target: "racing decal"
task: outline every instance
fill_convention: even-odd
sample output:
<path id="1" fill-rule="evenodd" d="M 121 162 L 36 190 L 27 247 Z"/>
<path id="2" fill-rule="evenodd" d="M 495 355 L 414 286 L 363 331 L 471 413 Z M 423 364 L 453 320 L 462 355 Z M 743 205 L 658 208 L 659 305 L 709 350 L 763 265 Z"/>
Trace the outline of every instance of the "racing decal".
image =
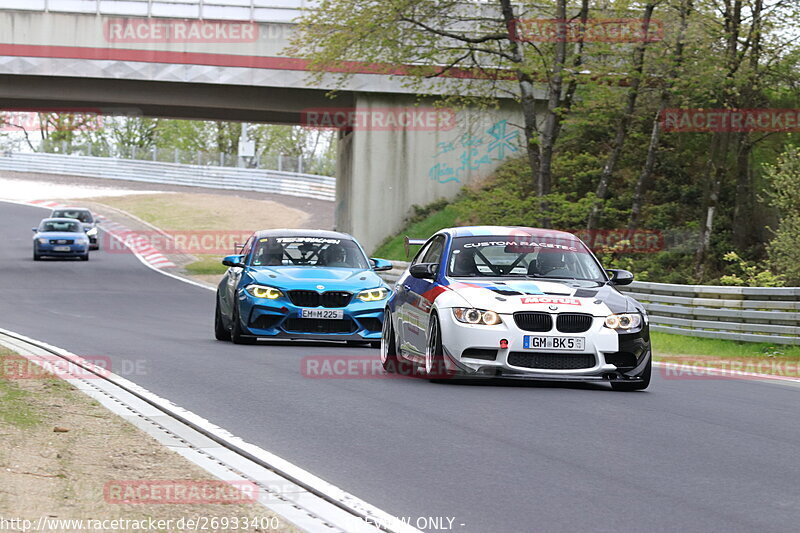
<path id="1" fill-rule="evenodd" d="M 596 298 L 608 307 L 610 313 L 615 314 L 629 312 L 631 311 L 628 298 L 613 288 L 607 285 L 599 290 Z"/>
<path id="2" fill-rule="evenodd" d="M 438 284 L 434 284 L 430 289 L 419 295 L 419 301 L 415 302 L 415 306 L 426 312 L 428 312 L 439 295 L 450 289 Z"/>
<path id="3" fill-rule="evenodd" d="M 519 240 L 489 240 L 463 244 L 463 249 L 473 248 L 477 248 L 493 246 L 503 246 L 520 249 L 521 252 L 529 249 L 532 251 L 541 248 L 567 250 L 577 252 L 578 248 L 574 246 L 569 246 L 562 244 L 547 242 L 542 242 Z"/>
<path id="4" fill-rule="evenodd" d="M 521 298 L 521 304 L 541 304 L 564 305 L 574 305 L 578 306 L 582 305 L 580 300 L 576 298 L 566 297 L 540 296 L 525 296 Z"/>
<path id="5" fill-rule="evenodd" d="M 294 243 L 306 243 L 329 244 L 339 244 L 341 241 L 341 239 L 330 238 L 314 237 L 276 237 L 275 241 L 283 244 Z"/>
<path id="6" fill-rule="evenodd" d="M 495 283 L 459 282 L 451 282 L 450 287 L 454 289 L 471 288 L 480 288 L 490 290 L 497 293 L 508 296 L 515 295 L 540 295 L 544 293 L 536 283 L 522 281 L 510 283 L 499 282 Z"/>

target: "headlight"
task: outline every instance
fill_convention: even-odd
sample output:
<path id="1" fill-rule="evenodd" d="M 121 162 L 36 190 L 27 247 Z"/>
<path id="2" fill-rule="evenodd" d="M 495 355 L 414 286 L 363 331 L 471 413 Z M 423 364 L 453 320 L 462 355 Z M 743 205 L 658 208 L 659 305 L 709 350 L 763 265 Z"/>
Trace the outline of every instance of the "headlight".
<path id="1" fill-rule="evenodd" d="M 98 231 L 97 227 L 93 227 L 87 231 L 86 234 L 89 236 L 96 236 L 98 232 Z"/>
<path id="2" fill-rule="evenodd" d="M 605 320 L 605 327 L 613 329 L 629 330 L 639 328 L 642 323 L 642 318 L 640 314 L 636 313 L 625 313 L 621 314 L 615 314 L 607 316 Z"/>
<path id="3" fill-rule="evenodd" d="M 472 308 L 453 308 L 454 317 L 461 322 L 471 324 L 496 325 L 502 323 L 500 316 L 495 311 L 488 311 Z"/>
<path id="4" fill-rule="evenodd" d="M 46 238 L 39 238 L 37 239 L 40 244 L 48 244 L 49 240 Z"/>
<path id="5" fill-rule="evenodd" d="M 89 240 L 85 238 L 80 238 L 82 239 L 77 239 L 75 240 L 76 244 L 86 245 L 89 244 Z"/>
<path id="6" fill-rule="evenodd" d="M 383 300 L 387 297 L 389 293 L 388 289 L 382 287 L 380 288 L 365 290 L 358 293 L 356 297 L 360 300 L 364 302 L 370 302 Z"/>
<path id="7" fill-rule="evenodd" d="M 276 299 L 282 296 L 282 292 L 278 289 L 272 287 L 260 285 L 248 285 L 245 289 L 248 293 L 257 298 L 270 299 Z"/>

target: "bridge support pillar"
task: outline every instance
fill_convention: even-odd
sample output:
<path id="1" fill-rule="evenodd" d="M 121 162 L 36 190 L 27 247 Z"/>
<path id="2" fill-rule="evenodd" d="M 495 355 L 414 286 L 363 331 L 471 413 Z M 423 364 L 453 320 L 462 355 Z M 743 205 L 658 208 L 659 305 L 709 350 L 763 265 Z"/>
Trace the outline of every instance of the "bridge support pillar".
<path id="1" fill-rule="evenodd" d="M 417 103 L 415 96 L 360 94 L 355 97 L 356 112 L 360 122 L 354 130 L 340 133 L 337 179 L 336 229 L 353 234 L 370 253 L 388 237 L 401 230 L 412 206 L 423 206 L 441 198 L 453 198 L 466 185 L 489 175 L 501 161 L 509 157 L 523 155 L 521 119 L 513 105 L 497 110 L 461 110 L 449 116 L 455 120 L 447 121 L 447 110 L 439 112 L 440 127 L 428 127 L 417 123 L 409 127 L 393 126 L 395 119 L 415 109 L 424 115 L 433 107 Z"/>

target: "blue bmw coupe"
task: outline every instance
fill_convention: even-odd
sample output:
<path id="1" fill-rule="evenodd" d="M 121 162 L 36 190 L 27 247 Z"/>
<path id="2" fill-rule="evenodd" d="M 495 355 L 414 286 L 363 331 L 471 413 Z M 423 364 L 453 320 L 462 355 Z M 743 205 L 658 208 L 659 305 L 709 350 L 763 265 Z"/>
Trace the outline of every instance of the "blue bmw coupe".
<path id="1" fill-rule="evenodd" d="M 392 269 L 392 264 L 388 260 L 368 258 L 359 244 L 350 235 L 329 231 L 305 230 L 267 230 L 254 233 L 237 254 L 225 257 L 222 263 L 229 267 L 217 289 L 215 317 L 215 335 L 218 340 L 230 340 L 238 344 L 252 344 L 259 338 L 335 340 L 379 346 L 385 304 L 391 290 L 375 272 Z"/>

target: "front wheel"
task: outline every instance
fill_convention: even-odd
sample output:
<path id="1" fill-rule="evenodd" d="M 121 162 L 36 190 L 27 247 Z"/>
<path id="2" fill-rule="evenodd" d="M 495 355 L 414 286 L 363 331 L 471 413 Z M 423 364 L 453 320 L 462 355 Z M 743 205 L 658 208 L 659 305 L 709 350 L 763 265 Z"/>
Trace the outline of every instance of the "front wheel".
<path id="1" fill-rule="evenodd" d="M 639 376 L 642 381 L 630 382 L 611 382 L 611 386 L 614 391 L 621 391 L 626 392 L 642 390 L 646 389 L 649 385 L 651 376 L 652 360 L 652 356 L 645 368 Z"/>
<path id="2" fill-rule="evenodd" d="M 36 261 L 40 261 L 42 257 L 41 255 L 35 252 L 33 254 L 33 260 Z"/>
<path id="3" fill-rule="evenodd" d="M 233 312 L 231 332 L 231 339 L 234 344 L 251 345 L 256 343 L 256 337 L 245 336 L 241 326 L 241 323 L 238 309 L 238 305 L 234 304 L 233 307 L 234 311 Z"/>
<path id="4" fill-rule="evenodd" d="M 87 253 L 81 256 L 80 257 L 81 261 L 88 261 L 89 259 L 89 254 L 87 251 Z"/>
<path id="5" fill-rule="evenodd" d="M 221 314 L 218 297 L 216 299 L 215 311 L 214 324 L 214 328 L 215 338 L 220 341 L 231 341 L 231 334 L 229 329 L 225 327 Z"/>
<path id="6" fill-rule="evenodd" d="M 434 381 L 450 377 L 451 373 L 448 369 L 445 362 L 444 357 L 440 324 L 437 313 L 431 314 L 428 330 L 428 338 L 426 346 L 425 359 L 425 369 L 426 377 Z"/>

